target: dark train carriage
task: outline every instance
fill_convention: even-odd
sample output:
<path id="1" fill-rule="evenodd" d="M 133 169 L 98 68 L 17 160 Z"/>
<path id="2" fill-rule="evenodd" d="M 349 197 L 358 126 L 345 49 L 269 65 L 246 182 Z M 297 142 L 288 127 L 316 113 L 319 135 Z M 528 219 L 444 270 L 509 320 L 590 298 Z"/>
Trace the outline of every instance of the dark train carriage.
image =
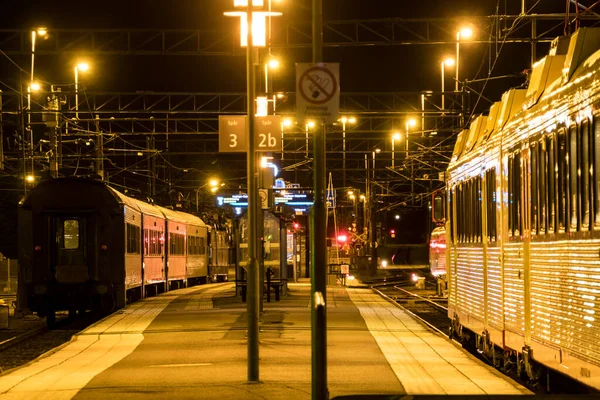
<path id="1" fill-rule="evenodd" d="M 130 212 L 132 219 L 139 218 L 139 212 L 129 208 L 114 191 L 101 182 L 95 180 L 70 177 L 43 181 L 26 195 L 20 204 L 19 214 L 20 258 L 21 300 L 27 302 L 23 306 L 42 315 L 47 315 L 50 324 L 57 310 L 94 309 L 110 310 L 125 306 L 126 280 L 125 262 L 127 227 L 124 217 Z M 139 224 L 131 225 L 133 230 L 139 229 Z M 135 247 L 141 244 L 137 241 L 129 245 Z"/>
<path id="2" fill-rule="evenodd" d="M 180 213 L 186 216 L 187 245 L 186 262 L 186 277 L 188 285 L 199 283 L 206 283 L 208 276 L 209 253 L 208 248 L 208 226 L 199 218 L 189 214 Z"/>

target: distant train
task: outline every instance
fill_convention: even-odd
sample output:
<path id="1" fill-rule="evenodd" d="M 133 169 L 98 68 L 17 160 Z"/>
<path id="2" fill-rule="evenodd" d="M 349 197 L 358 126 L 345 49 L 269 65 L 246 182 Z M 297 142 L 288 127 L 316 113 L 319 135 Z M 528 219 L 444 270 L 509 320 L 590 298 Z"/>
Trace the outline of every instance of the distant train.
<path id="1" fill-rule="evenodd" d="M 488 115 L 475 118 L 467 129 L 459 133 L 447 173 L 445 226 L 432 235 L 432 244 L 445 242 L 448 289 L 449 316 L 452 320 L 452 335 L 472 344 L 497 367 L 529 378 L 531 383 L 543 387 L 552 383 L 552 370 L 565 374 L 593 388 L 600 388 L 600 264 L 600 29 L 582 28 L 571 36 L 558 38 L 552 45 L 550 53 L 533 66 L 528 89 L 511 89 L 502 96 L 502 101 L 493 104 Z"/>
<path id="2" fill-rule="evenodd" d="M 29 192 L 19 207 L 20 290 L 19 298 L 24 300 L 28 309 L 46 317 L 50 326 L 54 323 L 56 310 L 68 310 L 71 315 L 83 310 L 96 310 L 107 312 L 124 307 L 126 303 L 172 289 L 206 282 L 210 280 L 228 280 L 229 233 L 209 228 L 199 217 L 150 204 L 125 196 L 101 181 L 83 178 L 68 177 L 43 181 Z M 215 244 L 211 249 L 210 236 Z M 209 254 L 213 263 L 209 266 Z"/>

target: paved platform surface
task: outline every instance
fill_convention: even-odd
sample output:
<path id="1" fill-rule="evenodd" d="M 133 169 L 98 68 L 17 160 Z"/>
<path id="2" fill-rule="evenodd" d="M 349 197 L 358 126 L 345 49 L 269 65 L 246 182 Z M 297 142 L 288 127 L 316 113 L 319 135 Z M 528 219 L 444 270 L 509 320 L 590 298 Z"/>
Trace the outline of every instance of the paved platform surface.
<path id="1" fill-rule="evenodd" d="M 177 290 L 138 302 L 88 328 L 69 343 L 27 365 L 0 376 L 0 399 L 157 399 L 311 399 L 310 288 L 309 284 L 289 284 L 289 293 L 278 302 L 264 303 L 260 337 L 260 383 L 247 384 L 246 308 L 230 283 L 221 283 Z M 328 385 L 330 396 L 428 394 L 529 394 L 527 390 L 470 356 L 444 337 L 429 330 L 396 307 L 365 288 L 349 288 L 330 286 L 327 295 Z"/>

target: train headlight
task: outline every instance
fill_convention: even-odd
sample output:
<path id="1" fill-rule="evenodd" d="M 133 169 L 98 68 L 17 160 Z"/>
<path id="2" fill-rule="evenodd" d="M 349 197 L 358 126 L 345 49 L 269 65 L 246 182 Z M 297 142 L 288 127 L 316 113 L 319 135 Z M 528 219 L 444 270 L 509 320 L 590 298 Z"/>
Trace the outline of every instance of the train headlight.
<path id="1" fill-rule="evenodd" d="M 45 285 L 41 284 L 37 284 L 36 286 L 35 284 L 33 291 L 35 295 L 43 295 L 47 292 L 47 288 Z"/>
<path id="2" fill-rule="evenodd" d="M 411 278 L 413 282 L 417 282 L 419 278 L 418 275 L 413 273 L 411 276 Z"/>
<path id="3" fill-rule="evenodd" d="M 108 292 L 108 288 L 107 285 L 102 284 L 98 284 L 95 289 L 98 294 L 103 295 L 107 293 Z"/>

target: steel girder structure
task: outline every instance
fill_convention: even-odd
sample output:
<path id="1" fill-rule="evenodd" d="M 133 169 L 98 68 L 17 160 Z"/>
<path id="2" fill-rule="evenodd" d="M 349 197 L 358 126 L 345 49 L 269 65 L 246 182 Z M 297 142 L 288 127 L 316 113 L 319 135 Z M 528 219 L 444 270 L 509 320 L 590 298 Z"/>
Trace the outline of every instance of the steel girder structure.
<path id="1" fill-rule="evenodd" d="M 245 93 L 168 93 L 146 92 L 124 93 L 101 93 L 87 92 L 78 108 L 79 120 L 75 121 L 75 106 L 73 93 L 60 91 L 64 103 L 60 112 L 48 110 L 41 102 L 49 93 L 38 93 L 32 108 L 32 127 L 35 133 L 34 159 L 43 165 L 49 152 L 44 121 L 59 119 L 60 138 L 65 147 L 61 164 L 80 163 L 82 157 L 81 148 L 90 150 L 87 156 L 91 161 L 98 156 L 95 148 L 98 132 L 102 133 L 104 143 L 102 147 L 106 170 L 112 175 L 126 171 L 131 173 L 131 165 L 137 165 L 146 158 L 160 158 L 164 165 L 175 169 L 170 175 L 163 173 L 163 180 L 186 187 L 184 170 L 217 170 L 223 175 L 233 177 L 245 170 L 245 154 L 218 154 L 218 115 L 245 114 Z M 365 159 L 376 148 L 382 149 L 375 167 L 380 181 L 386 186 L 387 193 L 409 191 L 406 195 L 411 200 L 426 187 L 420 180 L 435 178 L 446 166 L 452 151 L 452 134 L 457 128 L 461 110 L 456 102 L 442 118 L 438 105 L 441 92 L 405 92 L 383 93 L 341 93 L 341 115 L 356 116 L 358 123 L 346 127 L 345 136 L 341 124 L 330 126 L 327 133 L 327 165 L 336 186 L 359 186 L 364 184 L 366 176 Z M 297 124 L 284 130 L 284 151 L 274 155 L 283 170 L 297 181 L 308 178 L 312 165 L 308 160 L 311 155 L 311 142 L 307 153 L 305 127 Z M 391 134 L 396 131 L 404 132 L 404 122 L 408 116 L 416 118 L 422 126 L 410 132 L 408 154 L 398 142 L 395 153 L 397 162 L 391 169 Z M 2 108 L 4 115 L 16 117 L 20 114 L 18 92 L 4 92 Z M 277 113 L 285 117 L 295 117 L 295 93 L 286 93 L 277 103 Z M 14 161 L 23 155 L 16 146 L 11 154 Z M 151 167 L 141 162 L 140 175 L 144 175 Z M 448 105 L 459 97 L 447 95 Z M 154 137 L 152 148 L 148 143 L 148 137 Z M 68 148 L 79 144 L 79 149 Z"/>
<path id="2" fill-rule="evenodd" d="M 438 18 L 395 18 L 360 20 L 326 21 L 324 25 L 324 47 L 358 46 L 437 45 L 456 43 L 455 33 L 457 25 L 468 23 L 487 33 L 488 37 L 471 42 L 492 45 L 502 43 L 548 43 L 561 33 L 566 14 L 535 14 L 530 15 L 499 15 L 472 17 Z M 79 52 L 112 55 L 137 55 L 241 56 L 246 53 L 239 48 L 237 35 L 223 28 L 215 29 L 173 29 L 169 30 L 149 29 L 64 29 L 49 27 L 50 37 L 35 50 L 37 55 Z M 275 24 L 273 31 L 272 48 L 305 48 L 311 46 L 311 22 L 295 22 L 282 27 Z M 0 29 L 0 47 L 7 55 L 30 55 L 30 30 L 17 29 Z M 583 21 L 598 21 L 597 14 L 583 14 L 578 17 Z"/>

